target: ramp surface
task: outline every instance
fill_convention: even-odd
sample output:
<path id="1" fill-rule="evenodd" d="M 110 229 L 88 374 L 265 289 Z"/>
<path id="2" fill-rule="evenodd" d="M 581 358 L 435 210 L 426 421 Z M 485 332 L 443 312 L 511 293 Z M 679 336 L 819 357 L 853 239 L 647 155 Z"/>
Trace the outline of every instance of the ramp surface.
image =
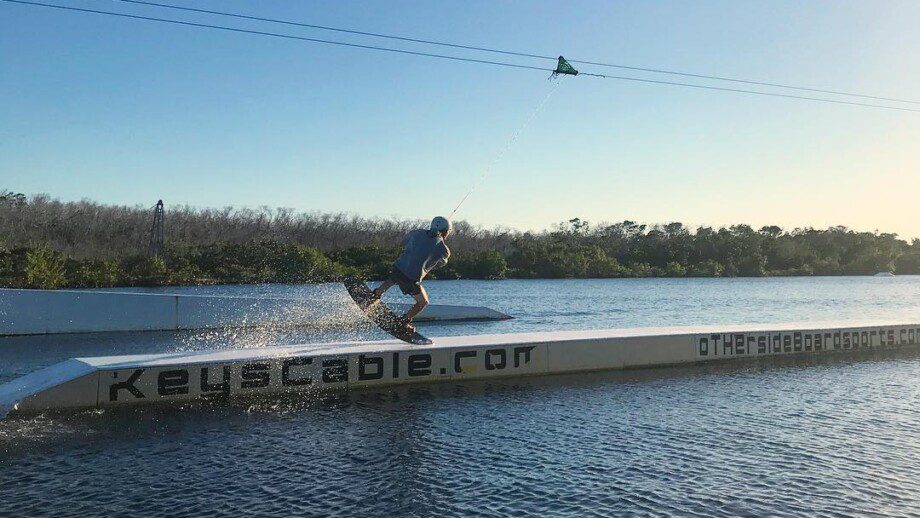
<path id="1" fill-rule="evenodd" d="M 15 380 L 0 387 L 0 408 L 22 412 L 35 412 L 50 409 L 112 406 L 172 402 L 359 388 L 399 384 L 560 373 L 800 354 L 826 354 L 920 345 L 920 323 L 867 322 L 845 323 L 678 327 L 526 333 L 441 337 L 431 346 L 413 346 L 397 340 L 369 342 L 346 342 L 278 347 L 72 359 Z"/>
<path id="2" fill-rule="evenodd" d="M 0 289 L 0 336 L 95 332 L 184 330 L 267 325 L 309 325 L 328 316 L 314 301 L 290 298 L 272 298 L 188 295 L 94 291 Z M 505 320 L 511 316 L 486 307 L 472 306 L 430 305 L 415 320 L 424 322 Z M 343 291 L 341 303 L 332 309 L 336 311 L 353 311 L 355 320 L 363 318 Z M 396 312 L 402 314 L 409 308 L 410 304 L 393 304 Z"/>

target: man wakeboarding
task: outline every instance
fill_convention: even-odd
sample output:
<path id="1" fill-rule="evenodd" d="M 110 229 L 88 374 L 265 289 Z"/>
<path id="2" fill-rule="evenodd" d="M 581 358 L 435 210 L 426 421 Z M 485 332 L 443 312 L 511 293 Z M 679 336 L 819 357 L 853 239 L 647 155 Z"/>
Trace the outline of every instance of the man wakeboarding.
<path id="1" fill-rule="evenodd" d="M 395 262 L 386 280 L 372 292 L 377 300 L 394 285 L 398 285 L 403 294 L 412 296 L 416 302 L 401 318 L 401 323 L 411 332 L 415 331 L 412 321 L 429 303 L 429 297 L 421 281 L 434 269 L 446 264 L 451 253 L 445 241 L 453 229 L 452 223 L 446 218 L 438 216 L 432 220 L 428 230 L 418 229 L 408 232 L 403 241 L 403 250 Z"/>

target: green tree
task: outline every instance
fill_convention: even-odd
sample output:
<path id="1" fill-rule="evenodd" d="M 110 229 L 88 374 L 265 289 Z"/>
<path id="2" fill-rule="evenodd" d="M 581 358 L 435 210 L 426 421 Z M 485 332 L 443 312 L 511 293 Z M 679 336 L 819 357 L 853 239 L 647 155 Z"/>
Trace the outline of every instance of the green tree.
<path id="1" fill-rule="evenodd" d="M 26 196 L 22 193 L 16 193 L 12 191 L 5 189 L 0 189 L 0 203 L 11 203 L 16 205 L 20 205 L 25 204 L 27 200 Z"/>
<path id="2" fill-rule="evenodd" d="M 22 248 L 18 248 L 13 250 L 0 250 L 0 286 L 11 288 L 22 288 L 28 285 L 26 277 L 26 269 L 28 249 Z"/>
<path id="3" fill-rule="evenodd" d="M 133 256 L 127 258 L 122 261 L 121 267 L 124 271 L 124 278 L 126 283 L 130 285 L 147 286 L 167 285 L 168 277 L 168 269 L 164 259 L 160 256 L 147 257 L 141 256 Z"/>
<path id="4" fill-rule="evenodd" d="M 684 266 L 677 262 L 669 262 L 666 266 L 664 273 L 666 277 L 683 277 L 687 275 L 687 270 Z"/>
<path id="5" fill-rule="evenodd" d="M 694 277 L 720 277 L 723 273 L 723 265 L 714 260 L 710 259 L 703 262 L 692 264 L 687 271 L 687 275 Z"/>
<path id="6" fill-rule="evenodd" d="M 907 274 L 914 275 L 920 275 L 920 250 L 915 251 L 909 251 L 898 257 L 894 264 L 896 273 L 903 275 Z"/>
<path id="7" fill-rule="evenodd" d="M 47 289 L 55 289 L 63 286 L 66 282 L 64 263 L 64 259 L 59 253 L 46 247 L 39 247 L 28 251 L 27 255 L 26 274 L 26 281 L 28 286 L 32 288 Z"/>
<path id="8" fill-rule="evenodd" d="M 355 269 L 357 275 L 363 278 L 378 279 L 384 278 L 389 272 L 399 252 L 398 247 L 386 248 L 374 246 L 353 247 L 333 252 L 330 258 L 343 266 Z"/>
<path id="9" fill-rule="evenodd" d="M 81 288 L 90 287 L 98 288 L 115 286 L 122 282 L 125 277 L 117 262 L 113 260 L 88 260 L 80 261 L 68 258 L 65 262 L 65 272 L 68 286 Z"/>
<path id="10" fill-rule="evenodd" d="M 481 279 L 500 279 L 504 278 L 508 270 L 508 266 L 503 256 L 498 251 L 486 251 L 474 254 L 469 259 L 459 258 L 456 261 L 456 271 L 460 278 Z"/>
<path id="11" fill-rule="evenodd" d="M 275 282 L 297 283 L 308 282 L 324 282 L 341 279 L 344 273 L 342 265 L 337 264 L 319 250 L 315 248 L 298 245 L 289 245 L 287 246 L 268 246 L 273 251 L 269 261 L 275 272 L 270 281 Z"/>
<path id="12" fill-rule="evenodd" d="M 168 283 L 174 285 L 188 285 L 213 283 L 215 281 L 207 276 L 201 270 L 193 261 L 193 255 L 172 252 L 167 254 L 164 260 L 166 262 L 168 273 Z"/>
<path id="13" fill-rule="evenodd" d="M 649 265 L 645 263 L 636 263 L 629 266 L 628 276 L 633 277 L 653 277 L 655 272 L 653 268 Z"/>

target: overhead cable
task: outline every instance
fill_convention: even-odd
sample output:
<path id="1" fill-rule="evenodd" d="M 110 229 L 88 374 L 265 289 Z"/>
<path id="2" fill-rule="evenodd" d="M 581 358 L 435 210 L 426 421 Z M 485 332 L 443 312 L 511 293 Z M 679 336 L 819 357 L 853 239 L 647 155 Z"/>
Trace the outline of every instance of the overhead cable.
<path id="1" fill-rule="evenodd" d="M 264 36 L 315 43 L 425 57 L 514 68 L 554 72 L 556 69 L 521 64 L 407 50 L 330 40 L 218 25 L 193 22 L 123 13 L 21 0 L 0 0 L 4 2 L 125 18 L 158 22 L 191 27 L 211 29 Z M 644 83 L 685 87 L 709 90 L 751 94 L 765 96 L 886 109 L 899 111 L 920 112 L 920 109 L 857 102 L 753 90 L 640 78 L 581 72 L 580 75 Z"/>
<path id="2" fill-rule="evenodd" d="M 372 32 L 341 28 L 315 24 L 204 9 L 181 6 L 141 0 L 117 0 L 124 3 L 128 3 L 191 12 L 288 25 L 293 26 L 373 37 L 430 45 L 530 58 L 556 60 L 556 57 L 524 52 L 519 52 L 478 46 L 452 43 Z M 838 95 L 913 104 L 920 104 L 920 101 L 870 95 L 834 90 L 728 77 L 715 75 L 685 72 L 656 68 L 652 68 L 574 59 L 568 59 L 569 62 L 620 69 L 721 81 Z"/>

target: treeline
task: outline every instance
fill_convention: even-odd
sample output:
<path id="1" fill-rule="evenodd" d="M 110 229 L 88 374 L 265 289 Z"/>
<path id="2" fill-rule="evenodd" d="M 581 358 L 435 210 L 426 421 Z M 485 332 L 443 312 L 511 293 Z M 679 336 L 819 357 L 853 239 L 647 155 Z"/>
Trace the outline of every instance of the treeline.
<path id="1" fill-rule="evenodd" d="M 390 247 L 399 242 L 408 230 L 427 225 L 428 221 L 390 218 L 368 218 L 342 213 L 297 212 L 291 209 L 262 207 L 256 209 L 227 207 L 219 209 L 203 209 L 166 204 L 164 241 L 170 248 L 179 249 L 215 244 L 271 241 L 313 247 L 326 253 L 352 247 Z M 0 246 L 6 249 L 39 246 L 45 246 L 75 259 L 119 258 L 146 253 L 153 221 L 153 208 L 106 205 L 87 200 L 76 202 L 63 202 L 45 195 L 29 197 L 0 189 Z M 451 241 L 453 247 L 469 251 L 498 250 L 507 247 L 516 234 L 512 231 L 500 229 L 486 230 L 461 221 L 455 223 L 457 231 Z"/>
<path id="2" fill-rule="evenodd" d="M 19 248 L 0 251 L 0 287 L 17 287 L 50 289 L 70 287 L 153 286 L 203 284 L 241 284 L 327 282 L 352 277 L 376 280 L 386 277 L 398 253 L 398 248 L 385 249 L 373 247 L 350 248 L 327 254 L 313 247 L 274 241 L 262 241 L 236 244 L 208 245 L 167 251 L 155 256 L 130 256 L 118 259 L 74 259 L 47 247 Z M 447 267 L 437 271 L 433 278 L 462 278 L 495 279 L 505 278 L 509 267 L 499 252 L 475 252 L 458 258 Z"/>
<path id="3" fill-rule="evenodd" d="M 708 227 L 689 229 L 680 223 L 648 226 L 629 221 L 595 227 L 576 218 L 554 231 L 536 235 L 524 234 L 515 241 L 507 262 L 518 277 L 615 277 L 628 276 L 709 277 L 817 275 L 863 275 L 885 272 L 904 274 L 920 274 L 920 240 L 916 239 L 910 244 L 893 234 L 856 232 L 841 226 L 821 230 L 809 228 L 786 231 L 776 226 L 765 226 L 757 230 L 745 224 L 716 229 Z"/>
<path id="4" fill-rule="evenodd" d="M 399 251 L 399 242 L 406 231 L 423 225 L 423 221 L 371 219 L 339 214 L 298 213 L 281 209 L 248 209 L 198 210 L 187 207 L 166 210 L 165 252 L 151 257 L 147 250 L 153 211 L 141 208 L 107 206 L 88 201 L 65 203 L 42 196 L 28 198 L 0 191 L 0 286 L 45 288 L 228 283 L 290 283 L 334 281 L 350 275 L 374 280 L 385 276 Z M 785 230 L 771 225 L 756 230 L 745 224 L 716 229 L 705 227 L 690 229 L 679 223 L 649 226 L 630 222 L 594 225 L 576 218 L 541 233 L 525 233 L 504 229 L 485 230 L 459 221 L 456 236 L 449 241 L 454 254 L 448 266 L 435 271 L 433 277 L 454 279 L 668 277 L 713 277 L 799 275 L 864 275 L 887 271 L 903 274 L 920 274 L 920 239 L 909 243 L 892 234 L 856 232 L 843 227 Z"/>

